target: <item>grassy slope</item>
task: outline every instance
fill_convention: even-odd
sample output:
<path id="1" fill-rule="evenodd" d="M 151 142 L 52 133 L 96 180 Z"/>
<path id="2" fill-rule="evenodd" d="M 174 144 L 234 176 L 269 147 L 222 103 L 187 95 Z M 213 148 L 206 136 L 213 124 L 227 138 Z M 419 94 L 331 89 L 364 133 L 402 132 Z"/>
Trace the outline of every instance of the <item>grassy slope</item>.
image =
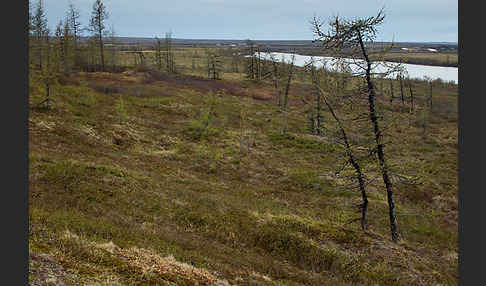
<path id="1" fill-rule="evenodd" d="M 421 185 L 395 184 L 397 211 L 405 215 L 397 217 L 403 241 L 396 245 L 390 243 L 385 192 L 379 179 L 370 185 L 369 234 L 362 234 L 358 223 L 348 223 L 359 215 L 352 206 L 361 201 L 356 191 L 337 191 L 341 181 L 332 174 L 343 162 L 335 146 L 304 134 L 305 117 L 296 97 L 302 88 L 297 85 L 291 90 L 290 134 L 286 136 L 276 133 L 280 125 L 277 109 L 271 100 L 272 86 L 225 80 L 216 83 L 200 80 L 147 80 L 143 74 L 111 74 L 95 73 L 78 75 L 64 81 L 55 96 L 55 108 L 50 111 L 32 108 L 29 119 L 30 157 L 30 227 L 31 278 L 34 282 L 39 277 L 34 270 L 44 266 L 39 254 L 46 253 L 65 270 L 62 275 L 74 279 L 76 284 L 129 285 L 225 285 L 348 285 L 356 284 L 411 285 L 457 284 L 457 145 L 456 90 L 443 89 L 437 108 L 452 106 L 453 112 L 439 113 L 431 119 L 430 136 L 424 142 L 416 125 L 399 126 L 391 132 L 402 136 L 387 151 L 391 161 L 399 164 L 402 174 L 420 174 Z M 215 109 L 215 119 L 207 133 L 198 133 L 201 114 L 211 106 Z M 250 137 L 249 143 L 239 148 L 242 131 Z M 30 97 L 32 105 L 42 98 L 33 92 Z M 241 127 L 240 113 L 245 110 L 248 118 Z M 417 86 L 417 94 L 425 94 L 427 87 Z"/>

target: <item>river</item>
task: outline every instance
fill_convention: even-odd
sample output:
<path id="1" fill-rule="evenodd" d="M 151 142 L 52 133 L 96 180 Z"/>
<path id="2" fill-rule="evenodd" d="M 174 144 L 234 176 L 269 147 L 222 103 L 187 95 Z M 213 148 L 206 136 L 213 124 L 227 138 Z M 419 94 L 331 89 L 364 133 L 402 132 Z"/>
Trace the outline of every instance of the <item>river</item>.
<path id="1" fill-rule="evenodd" d="M 458 83 L 458 67 L 448 67 L 432 66 L 412 64 L 405 64 L 402 65 L 406 72 L 405 77 L 409 77 L 413 79 L 424 79 L 427 77 L 433 80 L 440 79 L 446 82 L 451 82 Z M 316 67 L 321 67 L 325 65 L 327 69 L 340 71 L 336 66 L 337 59 L 332 57 L 315 56 L 313 57 Z M 270 55 L 272 54 L 279 61 L 283 60 L 289 63 L 291 59 L 291 53 L 279 53 L 275 52 L 271 53 L 264 53 L 260 52 L 260 58 L 270 60 Z M 359 68 L 358 64 L 364 65 L 364 60 L 342 59 L 348 63 L 353 73 L 362 73 L 363 70 Z M 398 63 L 388 62 L 380 62 L 374 62 L 373 71 L 378 74 L 384 72 L 386 69 L 385 65 L 390 66 L 394 66 Z M 303 67 L 311 61 L 311 56 L 308 56 L 295 54 L 295 60 L 294 64 L 297 66 Z M 386 76 L 387 78 L 396 77 L 396 73 L 393 73 Z"/>

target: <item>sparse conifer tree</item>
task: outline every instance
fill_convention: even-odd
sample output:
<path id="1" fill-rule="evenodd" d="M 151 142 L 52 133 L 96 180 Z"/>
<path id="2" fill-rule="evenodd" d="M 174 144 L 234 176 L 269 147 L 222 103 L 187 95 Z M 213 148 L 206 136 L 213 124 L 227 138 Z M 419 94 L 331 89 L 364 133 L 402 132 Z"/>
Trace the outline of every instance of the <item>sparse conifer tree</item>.
<path id="1" fill-rule="evenodd" d="M 55 61 L 55 69 L 58 74 L 60 71 L 60 62 L 62 62 L 66 59 L 64 58 L 63 39 L 63 24 L 62 20 L 60 20 L 56 27 L 55 33 L 54 50 L 55 55 L 60 58 L 60 61 Z"/>
<path id="2" fill-rule="evenodd" d="M 44 4 L 43 0 L 39 0 L 36 4 L 34 14 L 32 20 L 32 29 L 34 37 L 35 42 L 34 47 L 35 45 L 36 56 L 38 60 L 38 68 L 42 70 L 43 60 L 43 52 L 45 44 L 47 32 L 47 20 L 45 12 Z"/>
<path id="3" fill-rule="evenodd" d="M 71 3 L 70 2 L 69 7 L 69 8 L 67 12 L 67 21 L 66 21 L 69 25 L 70 30 L 72 34 L 72 38 L 74 57 L 74 65 L 77 66 L 80 64 L 80 53 L 78 47 L 78 42 L 82 32 L 81 25 L 80 20 L 79 22 L 80 14 L 80 13 L 78 9 Z"/>
<path id="4" fill-rule="evenodd" d="M 109 51 L 110 56 L 111 68 L 112 72 L 115 72 L 117 69 L 118 64 L 117 51 L 117 45 L 116 34 L 115 29 L 113 24 L 111 24 L 110 27 L 110 29 L 108 33 L 109 35 L 110 44 L 111 44 Z"/>
<path id="5" fill-rule="evenodd" d="M 64 73 L 69 73 L 71 69 L 72 50 L 71 44 L 72 42 L 72 35 L 68 19 L 65 19 L 63 28 L 61 41 L 62 55 L 62 60 L 61 58 L 63 65 Z"/>
<path id="6" fill-rule="evenodd" d="M 49 29 L 44 30 L 46 34 L 45 45 L 46 49 L 45 50 L 45 60 L 41 70 L 40 71 L 41 80 L 44 86 L 45 90 L 45 99 L 37 105 L 45 104 L 46 108 L 50 110 L 52 101 L 51 97 L 53 88 L 57 83 L 56 63 L 57 59 L 55 56 L 56 50 L 52 48 L 52 43 L 50 39 L 50 33 Z"/>
<path id="7" fill-rule="evenodd" d="M 405 104 L 404 94 L 403 85 L 403 75 L 400 73 L 397 74 L 397 78 L 399 81 L 400 88 L 400 92 L 402 104 L 403 107 Z"/>
<path id="8" fill-rule="evenodd" d="M 175 64 L 173 51 L 172 42 L 172 32 L 167 32 L 165 35 L 165 55 L 166 69 L 168 73 L 174 73 L 176 72 L 175 68 Z"/>
<path id="9" fill-rule="evenodd" d="M 247 41 L 246 39 L 246 44 L 248 48 L 248 54 L 247 60 L 246 77 L 249 79 L 256 79 L 256 74 L 257 70 L 256 63 L 255 46 L 254 42 L 248 39 Z"/>
<path id="10" fill-rule="evenodd" d="M 281 103 L 281 92 L 279 87 L 280 75 L 279 63 L 278 61 L 273 54 L 270 54 L 270 58 L 272 65 L 273 71 L 272 69 L 272 74 L 274 86 L 276 92 L 275 96 L 276 100 L 276 102 L 280 107 Z"/>
<path id="11" fill-rule="evenodd" d="M 160 39 L 157 37 L 155 37 L 156 42 L 155 47 L 155 64 L 158 70 L 161 71 L 162 69 L 162 47 Z"/>
<path id="12" fill-rule="evenodd" d="M 105 21 L 108 19 L 109 15 L 107 11 L 106 7 L 101 0 L 95 0 L 92 10 L 89 28 L 93 35 L 93 37 L 96 41 L 98 45 L 99 49 L 101 64 L 101 70 L 105 72 L 104 44 L 103 39 L 106 28 L 105 27 Z"/>
<path id="13" fill-rule="evenodd" d="M 414 110 L 414 97 L 412 85 L 412 82 L 409 77 L 408 82 L 409 89 L 410 95 L 410 111 L 413 112 Z"/>
<path id="14" fill-rule="evenodd" d="M 295 54 L 293 53 L 291 57 L 291 62 L 287 65 L 288 67 L 286 76 L 287 76 L 285 88 L 285 90 L 283 94 L 283 98 L 281 106 L 281 110 L 283 118 L 283 125 L 281 131 L 282 135 L 283 134 L 287 132 L 288 118 L 288 98 L 292 79 L 293 79 L 294 72 Z"/>
<path id="15" fill-rule="evenodd" d="M 393 79 L 390 78 L 389 80 L 390 84 L 390 105 L 392 105 L 393 104 L 394 94 Z"/>
<path id="16" fill-rule="evenodd" d="M 219 54 L 212 50 L 207 50 L 207 65 L 208 71 L 207 69 L 208 74 L 208 78 L 215 80 L 221 79 L 222 66 L 222 62 L 221 57 Z"/>
<path id="17" fill-rule="evenodd" d="M 386 190 L 389 209 L 390 230 L 393 242 L 397 242 L 399 237 L 395 212 L 395 204 L 393 196 L 393 186 L 390 177 L 388 164 L 384 153 L 383 132 L 376 109 L 376 91 L 375 84 L 372 77 L 372 62 L 369 57 L 365 42 L 374 40 L 376 36 L 377 28 L 383 22 L 385 15 L 381 9 L 376 16 L 349 20 L 335 16 L 329 23 L 330 31 L 326 33 L 321 28 L 323 23 L 315 17 L 312 22 L 313 31 L 319 41 L 322 41 L 325 48 L 340 50 L 345 47 L 352 49 L 354 54 L 359 56 L 365 60 L 361 69 L 367 84 L 367 88 L 369 115 L 370 122 L 373 128 L 376 154 L 377 155 L 381 173 Z M 399 68 L 399 65 L 394 67 Z"/>

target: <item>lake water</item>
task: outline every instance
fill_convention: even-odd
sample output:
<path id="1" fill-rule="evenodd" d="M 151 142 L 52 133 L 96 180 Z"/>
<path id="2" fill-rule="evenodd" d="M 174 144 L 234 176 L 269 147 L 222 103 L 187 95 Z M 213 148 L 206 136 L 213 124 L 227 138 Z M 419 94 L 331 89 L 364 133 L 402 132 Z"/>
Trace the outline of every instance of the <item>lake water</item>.
<path id="1" fill-rule="evenodd" d="M 406 74 L 409 77 L 413 79 L 423 79 L 427 77 L 433 80 L 439 78 L 444 81 L 458 83 L 458 67 L 448 67 L 432 66 L 412 64 L 403 64 Z M 315 56 L 313 57 L 316 67 L 321 67 L 325 65 L 327 69 L 332 70 L 340 71 L 340 68 L 336 66 L 338 59 L 331 57 Z M 273 55 L 279 61 L 283 60 L 288 63 L 290 63 L 292 54 L 286 53 L 280 53 L 275 52 L 271 53 L 260 53 L 260 58 L 270 60 L 270 55 Z M 343 59 L 343 61 L 349 63 L 352 73 L 361 73 L 364 71 L 357 66 L 360 64 L 364 66 L 365 62 L 363 60 Z M 374 62 L 373 70 L 372 71 L 376 73 L 381 73 L 385 71 L 385 65 L 390 66 L 394 66 L 398 63 L 386 62 Z M 311 60 L 311 56 L 307 56 L 295 54 L 295 59 L 294 64 L 301 67 L 307 65 Z M 396 73 L 389 74 L 386 78 L 396 77 Z"/>

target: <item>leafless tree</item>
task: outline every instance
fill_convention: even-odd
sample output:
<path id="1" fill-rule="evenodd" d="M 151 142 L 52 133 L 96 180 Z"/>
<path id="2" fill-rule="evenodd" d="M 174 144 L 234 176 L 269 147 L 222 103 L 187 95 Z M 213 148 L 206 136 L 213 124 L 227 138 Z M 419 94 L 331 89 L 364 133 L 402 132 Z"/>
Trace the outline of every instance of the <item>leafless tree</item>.
<path id="1" fill-rule="evenodd" d="M 237 53 L 233 51 L 231 53 L 231 62 L 232 72 L 237 73 L 239 73 L 239 69 L 240 59 Z"/>
<path id="2" fill-rule="evenodd" d="M 109 50 L 110 52 L 110 57 L 111 65 L 112 65 L 111 69 L 114 73 L 117 69 L 117 64 L 118 66 L 117 59 L 117 48 L 116 43 L 117 45 L 116 34 L 115 29 L 113 24 L 111 24 L 108 32 L 110 43 L 111 45 Z"/>
<path id="3" fill-rule="evenodd" d="M 288 109 L 288 98 L 292 79 L 293 79 L 294 66 L 295 60 L 295 54 L 293 53 L 291 57 L 291 61 L 286 65 L 288 66 L 286 75 L 287 77 L 286 81 L 285 90 L 283 94 L 283 98 L 281 106 L 281 110 L 283 117 L 283 124 L 282 128 L 281 133 L 285 133 L 287 132 L 288 112 L 287 107 Z"/>
<path id="4" fill-rule="evenodd" d="M 73 47 L 74 55 L 74 62 L 75 66 L 78 66 L 80 62 L 80 56 L 78 48 L 78 42 L 82 32 L 81 24 L 79 19 L 80 17 L 80 13 L 78 9 L 71 3 L 70 2 L 69 7 L 69 8 L 67 12 L 67 18 L 68 20 L 66 21 L 69 25 L 70 30 L 72 34 Z"/>
<path id="5" fill-rule="evenodd" d="M 169 73 L 175 73 L 175 63 L 173 51 L 172 40 L 172 32 L 167 32 L 165 35 L 165 53 L 166 71 Z"/>
<path id="6" fill-rule="evenodd" d="M 295 54 L 293 53 L 291 57 L 291 60 L 289 64 L 288 63 L 287 78 L 285 89 L 283 101 L 282 105 L 282 109 L 285 111 L 287 110 L 288 102 L 288 97 L 292 79 L 293 79 L 294 66 L 295 60 Z"/>
<path id="7" fill-rule="evenodd" d="M 70 60 L 72 57 L 72 52 L 71 54 L 72 49 L 71 44 L 73 35 L 72 34 L 68 20 L 67 18 L 64 22 L 64 24 L 61 43 L 62 43 L 62 58 L 64 69 L 64 73 L 69 73 L 71 68 L 71 65 L 72 61 Z"/>
<path id="8" fill-rule="evenodd" d="M 160 39 L 157 37 L 155 37 L 156 42 L 155 49 L 155 63 L 158 70 L 161 71 L 162 69 L 162 47 Z"/>
<path id="9" fill-rule="evenodd" d="M 367 196 L 366 189 L 365 176 L 359 163 L 359 161 L 352 147 L 346 131 L 341 119 L 339 118 L 330 102 L 327 98 L 325 93 L 317 83 L 317 80 L 314 80 L 314 84 L 320 96 L 327 107 L 338 126 L 340 137 L 345 148 L 345 151 L 348 163 L 351 164 L 355 171 L 358 182 L 358 186 L 362 196 L 362 202 L 359 206 L 361 210 L 361 226 L 363 231 L 366 231 L 367 223 L 366 218 L 368 206 L 369 201 Z"/>
<path id="10" fill-rule="evenodd" d="M 248 39 L 247 41 L 246 39 L 246 44 L 248 48 L 248 52 L 249 54 L 247 58 L 248 60 L 247 66 L 246 70 L 247 78 L 251 79 L 255 79 L 256 77 L 256 61 L 255 50 L 255 46 L 254 42 Z"/>
<path id="11" fill-rule="evenodd" d="M 105 31 L 105 21 L 108 19 L 109 15 L 107 11 L 106 7 L 101 0 L 95 0 L 92 10 L 89 28 L 93 35 L 96 40 L 99 47 L 101 63 L 101 67 L 102 71 L 105 71 L 104 46 L 103 39 Z"/>
<path id="12" fill-rule="evenodd" d="M 380 127 L 380 123 L 376 108 L 376 91 L 372 76 L 373 63 L 369 57 L 365 42 L 369 42 L 374 40 L 376 36 L 377 28 L 383 21 L 385 16 L 382 8 L 376 16 L 351 20 L 347 19 L 342 19 L 337 15 L 329 22 L 330 30 L 326 33 L 321 28 L 324 23 L 315 17 L 311 22 L 314 33 L 319 41 L 322 41 L 324 48 L 341 50 L 345 47 L 352 49 L 354 55 L 360 55 L 361 61 L 355 61 L 355 63 L 360 69 L 365 78 L 367 85 L 369 116 L 370 121 L 373 127 L 377 155 L 384 184 L 386 188 L 389 209 L 390 229 L 393 242 L 397 242 L 399 238 L 395 213 L 395 205 L 393 197 L 393 188 L 389 173 L 389 168 L 385 156 L 383 138 L 383 131 Z"/>
<path id="13" fill-rule="evenodd" d="M 279 86 L 279 82 L 281 77 L 280 72 L 280 66 L 279 61 L 275 58 L 274 54 L 270 54 L 270 60 L 272 64 L 272 76 L 275 92 L 276 90 L 275 99 L 276 102 L 280 107 L 281 103 L 281 92 Z"/>
<path id="14" fill-rule="evenodd" d="M 319 73 L 315 66 L 315 61 L 312 56 L 310 62 L 304 67 L 310 71 L 311 75 L 311 80 L 314 87 L 314 93 L 315 102 L 312 104 L 303 99 L 304 103 L 311 104 L 309 117 L 310 123 L 310 129 L 312 133 L 318 136 L 322 134 L 322 122 L 323 118 L 322 113 L 322 92 L 320 82 L 320 78 Z M 312 109 L 316 108 L 315 109 L 315 116 Z M 321 68 L 321 71 L 324 71 L 324 68 Z"/>
<path id="15" fill-rule="evenodd" d="M 60 61 L 56 61 L 55 69 L 59 74 L 60 70 L 60 62 L 65 62 L 66 59 L 64 54 L 63 41 L 63 25 L 64 25 L 62 20 L 60 20 L 57 25 L 56 28 L 54 36 L 55 36 L 54 49 L 55 53 L 60 59 Z"/>
<path id="16" fill-rule="evenodd" d="M 408 82 L 409 89 L 410 95 L 410 111 L 413 112 L 414 110 L 414 97 L 412 85 L 412 82 L 409 77 Z"/>
<path id="17" fill-rule="evenodd" d="M 400 92 L 402 104 L 403 107 L 405 103 L 404 97 L 403 82 L 403 77 L 401 73 L 398 73 L 397 75 L 397 79 L 399 82 L 400 88 Z"/>
<path id="18" fill-rule="evenodd" d="M 207 68 L 208 78 L 215 80 L 221 79 L 222 65 L 222 61 L 220 56 L 216 51 L 212 50 L 207 50 Z"/>

